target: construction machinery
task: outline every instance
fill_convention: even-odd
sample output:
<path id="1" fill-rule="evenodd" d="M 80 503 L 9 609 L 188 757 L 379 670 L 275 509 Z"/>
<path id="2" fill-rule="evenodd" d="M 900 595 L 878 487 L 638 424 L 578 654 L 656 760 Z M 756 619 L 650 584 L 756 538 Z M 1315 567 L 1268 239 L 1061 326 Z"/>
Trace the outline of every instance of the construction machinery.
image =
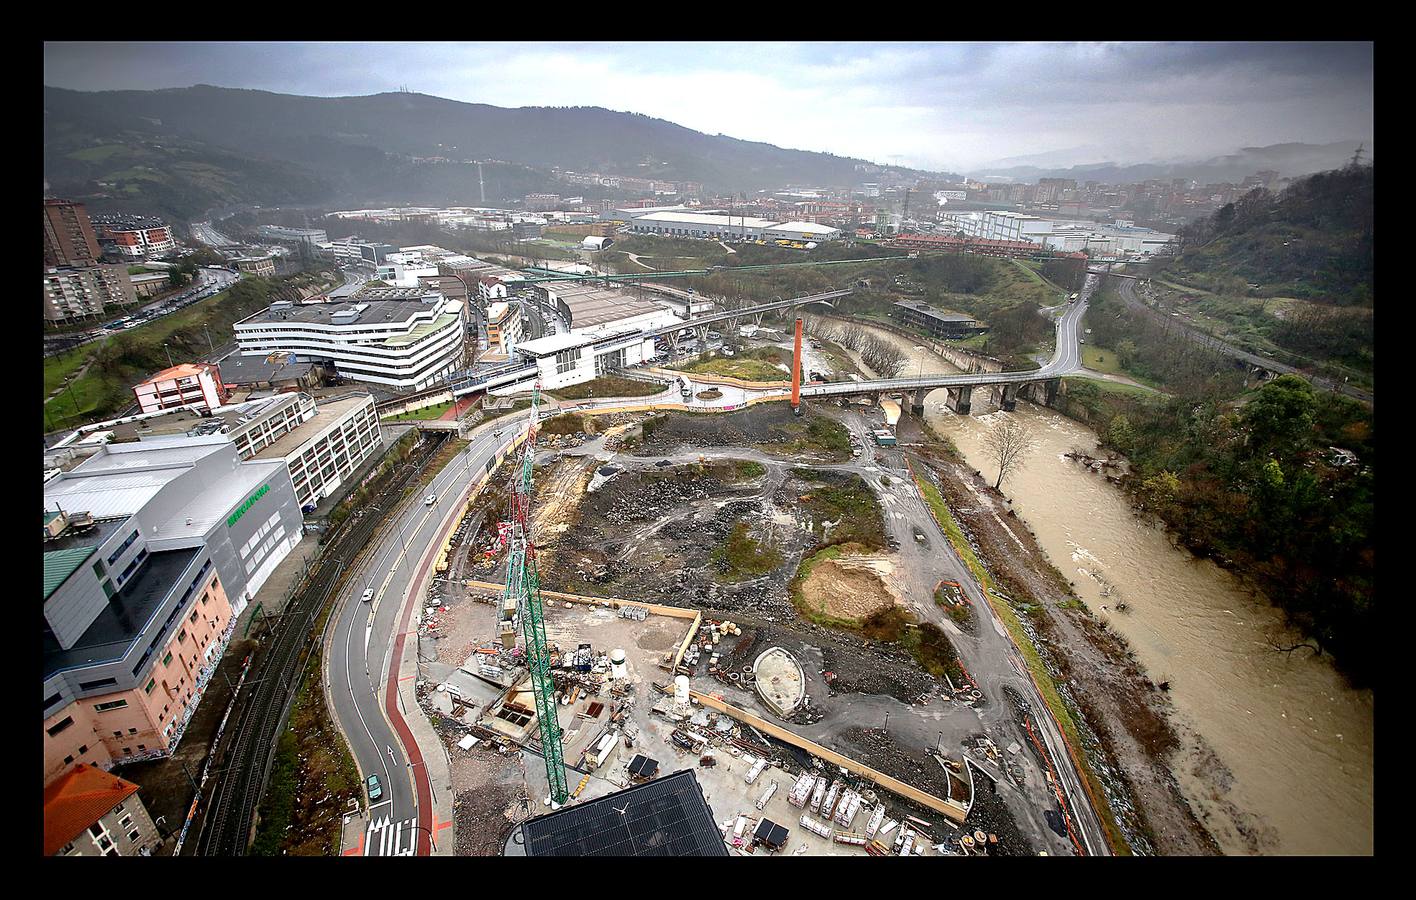
<path id="1" fill-rule="evenodd" d="M 551 664 L 545 631 L 535 544 L 531 529 L 530 509 L 532 500 L 535 444 L 539 424 L 540 380 L 534 384 L 528 432 L 521 449 L 520 465 L 514 469 L 511 480 L 512 496 L 512 512 L 508 542 L 509 551 L 507 577 L 503 598 L 504 622 L 506 613 L 511 611 L 520 620 L 538 720 L 542 753 L 545 763 L 552 805 L 557 807 L 566 803 L 569 797 L 562 754 L 562 741 L 554 695 L 555 687 L 550 671 Z"/>

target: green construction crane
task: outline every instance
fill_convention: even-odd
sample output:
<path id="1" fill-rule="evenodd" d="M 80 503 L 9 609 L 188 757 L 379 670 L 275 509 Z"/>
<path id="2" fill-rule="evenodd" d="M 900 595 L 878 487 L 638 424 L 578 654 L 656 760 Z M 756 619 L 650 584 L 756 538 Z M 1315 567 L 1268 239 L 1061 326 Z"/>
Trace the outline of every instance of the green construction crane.
<path id="1" fill-rule="evenodd" d="M 533 467 L 539 411 L 540 385 L 538 380 L 534 387 L 528 433 L 521 450 L 521 465 L 512 478 L 513 513 L 508 541 L 510 552 L 503 607 L 513 606 L 521 621 L 528 667 L 530 672 L 551 799 L 555 806 L 563 805 L 568 799 L 561 737 L 543 618 L 543 610 L 535 545 L 531 529 L 530 511 L 533 486 Z"/>

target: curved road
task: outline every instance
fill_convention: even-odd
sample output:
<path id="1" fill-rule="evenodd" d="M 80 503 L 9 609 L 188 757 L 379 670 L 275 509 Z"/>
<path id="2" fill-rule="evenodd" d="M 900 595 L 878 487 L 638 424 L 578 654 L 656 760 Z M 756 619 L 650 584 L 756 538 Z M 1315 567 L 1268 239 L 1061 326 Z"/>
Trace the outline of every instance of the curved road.
<path id="1" fill-rule="evenodd" d="M 524 416 L 488 424 L 435 476 L 430 487 L 421 488 L 390 512 L 370 506 L 364 513 L 388 516 L 365 569 L 349 580 L 338 604 L 336 624 L 328 646 L 327 690 L 337 722 L 348 741 L 362 778 L 377 774 L 384 796 L 369 808 L 370 818 L 362 845 L 364 855 L 428 855 L 433 828 L 433 791 L 405 716 L 423 712 L 404 708 L 399 691 L 399 668 L 405 637 L 416 641 L 415 614 L 422 605 L 425 581 L 440 541 L 468 488 L 489 470 L 489 463 L 524 431 Z M 428 492 L 437 495 L 436 503 L 428 507 L 422 500 Z M 374 590 L 372 603 L 360 602 L 365 589 Z M 414 587 L 420 596 L 409 596 Z"/>

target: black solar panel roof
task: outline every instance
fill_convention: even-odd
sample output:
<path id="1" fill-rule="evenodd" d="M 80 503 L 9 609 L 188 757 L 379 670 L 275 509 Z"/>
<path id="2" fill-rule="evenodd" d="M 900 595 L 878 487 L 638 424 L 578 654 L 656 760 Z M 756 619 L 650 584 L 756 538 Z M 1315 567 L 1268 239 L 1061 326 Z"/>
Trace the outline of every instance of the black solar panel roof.
<path id="1" fill-rule="evenodd" d="M 726 847 L 692 770 L 683 770 L 672 775 L 526 821 L 522 827 L 527 856 L 728 856 Z"/>

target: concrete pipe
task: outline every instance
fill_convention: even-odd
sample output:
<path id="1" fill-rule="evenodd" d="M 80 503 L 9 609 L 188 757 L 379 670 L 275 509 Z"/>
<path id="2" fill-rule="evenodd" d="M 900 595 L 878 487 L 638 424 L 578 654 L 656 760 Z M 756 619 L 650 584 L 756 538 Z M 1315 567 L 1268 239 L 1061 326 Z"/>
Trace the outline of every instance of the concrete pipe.
<path id="1" fill-rule="evenodd" d="M 740 680 L 741 676 L 736 672 L 728 673 L 729 680 L 735 682 Z"/>

